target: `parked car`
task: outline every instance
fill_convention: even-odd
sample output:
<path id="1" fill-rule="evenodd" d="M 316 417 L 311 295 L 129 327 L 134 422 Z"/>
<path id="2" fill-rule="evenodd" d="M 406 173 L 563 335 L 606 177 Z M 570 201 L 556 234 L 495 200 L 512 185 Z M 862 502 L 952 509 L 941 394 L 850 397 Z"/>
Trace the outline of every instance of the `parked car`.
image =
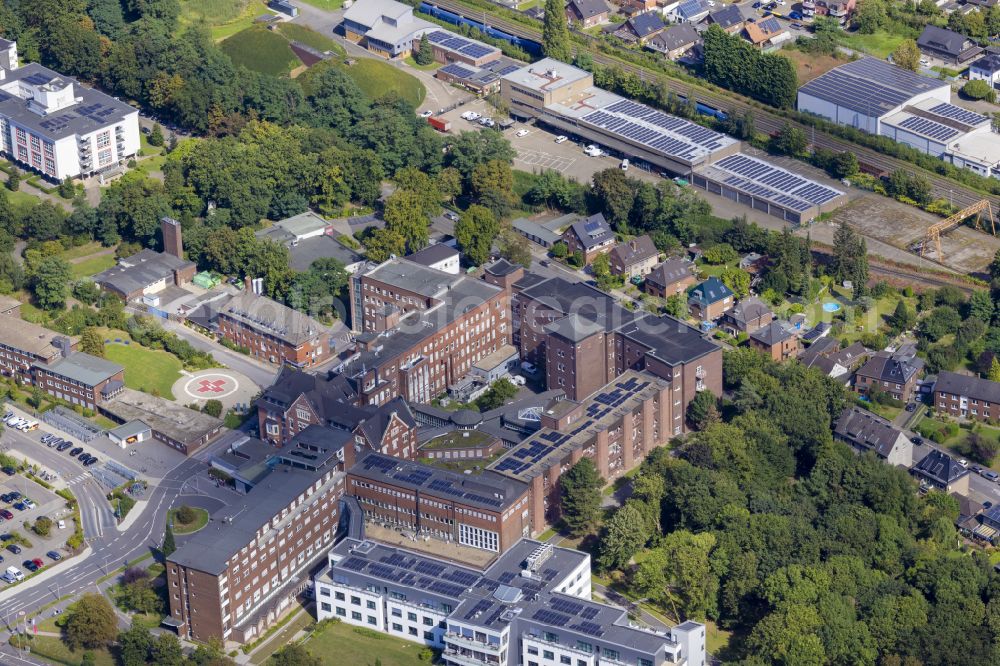
<path id="1" fill-rule="evenodd" d="M 623 159 L 620 166 L 621 170 L 626 171 L 629 169 L 629 161 L 626 157 L 626 159 Z"/>
<path id="2" fill-rule="evenodd" d="M 27 510 L 28 507 L 22 502 L 18 502 L 14 504 L 13 505 L 14 508 L 19 511 L 23 511 Z"/>
<path id="3" fill-rule="evenodd" d="M 32 509 L 36 507 L 37 505 L 29 498 L 23 498 L 22 502 L 28 509 Z"/>
<path id="4" fill-rule="evenodd" d="M 7 509 L 2 509 L 4 510 L 0 510 L 0 516 L 8 520 L 12 520 L 14 516 L 12 512 L 11 511 Z"/>
<path id="5" fill-rule="evenodd" d="M 522 370 L 530 375 L 535 375 L 538 370 L 536 366 L 530 362 L 526 361 L 522 361 L 520 365 Z"/>
<path id="6" fill-rule="evenodd" d="M 433 115 L 433 112 L 430 110 L 426 110 L 419 114 L 421 118 L 427 118 Z"/>
<path id="7" fill-rule="evenodd" d="M 791 11 L 788 15 L 789 18 L 796 21 L 801 20 L 802 20 L 803 16 L 800 12 L 796 11 Z"/>
<path id="8" fill-rule="evenodd" d="M 14 554 L 19 554 L 23 551 L 19 545 L 11 543 L 7 545 L 6 549 Z"/>
<path id="9" fill-rule="evenodd" d="M 26 560 L 21 564 L 24 568 L 31 572 L 37 571 L 39 567 L 35 564 L 33 560 Z"/>
<path id="10" fill-rule="evenodd" d="M 564 135 L 560 135 L 555 138 L 555 143 L 560 144 L 566 142 L 568 139 L 568 137 Z"/>
<path id="11" fill-rule="evenodd" d="M 452 221 L 459 221 L 459 215 L 454 212 L 449 210 L 444 212 L 444 217 Z"/>
<path id="12" fill-rule="evenodd" d="M 916 403 L 911 402 L 906 405 L 905 409 L 907 412 L 911 412 L 915 411 L 916 407 Z"/>
<path id="13" fill-rule="evenodd" d="M 42 443 L 47 444 L 53 440 L 54 438 L 55 440 L 55 435 L 51 434 L 47 434 L 42 436 L 40 440 L 41 442 Z"/>
<path id="14" fill-rule="evenodd" d="M 84 452 L 82 447 L 75 447 L 68 453 L 72 457 L 77 457 L 80 453 Z"/>
<path id="15" fill-rule="evenodd" d="M 1000 475 L 996 471 L 990 470 L 984 470 L 980 473 L 983 477 L 991 481 L 995 482 L 1000 479 Z"/>
<path id="16" fill-rule="evenodd" d="M 36 566 L 40 567 L 44 566 L 44 561 L 40 558 L 33 558 L 32 561 Z"/>
<path id="17" fill-rule="evenodd" d="M 47 553 L 47 557 L 55 561 L 59 561 L 63 558 L 58 551 L 52 550 Z"/>
<path id="18" fill-rule="evenodd" d="M 5 474 L 9 476 L 12 476 L 17 473 L 15 468 L 10 466 L 5 466 L 2 470 Z"/>
<path id="19" fill-rule="evenodd" d="M 99 462 L 98 458 L 94 456 L 91 456 L 85 464 L 84 462 L 84 467 L 90 467 Z"/>
<path id="20" fill-rule="evenodd" d="M 915 436 L 911 438 L 911 442 L 916 445 L 919 446 L 923 444 L 923 440 L 920 436 Z"/>
<path id="21" fill-rule="evenodd" d="M 72 446 L 72 442 L 63 440 L 65 441 L 61 443 L 56 447 L 57 451 L 61 452 L 64 451 Z"/>
<path id="22" fill-rule="evenodd" d="M 519 137 L 523 137 L 528 135 L 529 134 L 529 130 L 525 129 L 522 128 L 515 133 L 515 136 Z"/>
<path id="23" fill-rule="evenodd" d="M 967 460 L 963 458 L 958 460 L 957 463 L 964 468 L 967 468 L 969 464 Z"/>

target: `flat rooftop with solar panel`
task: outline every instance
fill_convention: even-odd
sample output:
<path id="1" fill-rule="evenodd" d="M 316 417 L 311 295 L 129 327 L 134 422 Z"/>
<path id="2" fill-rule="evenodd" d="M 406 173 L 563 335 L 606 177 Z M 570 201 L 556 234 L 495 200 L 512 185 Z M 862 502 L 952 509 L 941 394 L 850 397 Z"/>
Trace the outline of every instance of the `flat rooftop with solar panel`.
<path id="1" fill-rule="evenodd" d="M 694 185 L 796 225 L 807 222 L 846 203 L 847 195 L 843 191 L 820 183 L 744 153 L 737 153 L 695 170 L 692 179 Z"/>
<path id="2" fill-rule="evenodd" d="M 85 176 L 118 167 L 139 151 L 138 111 L 129 105 L 92 88 L 81 86 L 73 77 L 65 76 L 36 63 L 20 66 L 16 43 L 4 40 L 0 50 L 0 118 L 3 128 L 0 138 L 0 150 L 21 165 L 43 175 L 51 181 L 61 181 L 68 177 Z"/>
<path id="3" fill-rule="evenodd" d="M 436 61 L 448 64 L 453 63 L 462 63 L 475 67 L 481 67 L 500 58 L 502 54 L 499 48 L 468 38 L 459 36 L 454 33 L 442 29 L 428 33 L 427 38 L 431 45 Z M 414 50 L 420 47 L 416 44 Z"/>
<path id="4" fill-rule="evenodd" d="M 509 104 L 511 116 L 525 120 L 535 119 L 552 127 L 561 133 L 570 134 L 595 142 L 624 156 L 641 160 L 677 175 L 688 175 L 693 167 L 716 160 L 740 150 L 738 140 L 694 123 L 662 112 L 594 86 L 592 73 L 550 58 L 545 59 L 504 75 L 501 79 L 501 94 Z"/>
<path id="5" fill-rule="evenodd" d="M 592 663 L 593 655 L 600 655 L 600 663 L 703 666 L 706 659 L 705 626 L 687 621 L 663 633 L 633 622 L 625 609 L 592 600 L 590 557 L 586 553 L 524 538 L 483 569 L 465 567 L 421 553 L 368 541 L 345 539 L 330 550 L 327 566 L 314 576 L 318 620 L 334 619 L 442 650 L 443 662 L 454 664 L 489 663 L 500 666 L 530 663 L 532 656 L 544 654 L 553 663 Z"/>

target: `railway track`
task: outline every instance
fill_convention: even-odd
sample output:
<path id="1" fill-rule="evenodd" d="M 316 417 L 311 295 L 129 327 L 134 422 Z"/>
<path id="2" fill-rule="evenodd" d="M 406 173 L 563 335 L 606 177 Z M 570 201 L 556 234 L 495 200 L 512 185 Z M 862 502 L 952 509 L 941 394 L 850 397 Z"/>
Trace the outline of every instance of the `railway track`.
<path id="1" fill-rule="evenodd" d="M 803 131 L 815 148 L 823 148 L 837 152 L 854 152 L 860 162 L 880 171 L 891 172 L 900 169 L 926 177 L 931 186 L 934 198 L 947 200 L 962 209 L 984 199 L 989 200 L 994 209 L 1000 210 L 1000 197 L 983 193 L 899 159 L 833 136 L 825 132 L 753 105 L 736 95 L 724 95 L 696 87 L 689 83 L 673 79 L 667 75 L 653 73 L 641 67 L 599 51 L 595 49 L 590 52 L 594 62 L 603 66 L 616 66 L 647 81 L 664 81 L 675 94 L 685 98 L 691 94 L 697 95 L 695 101 L 726 113 L 752 112 L 758 130 L 771 134 L 781 130 L 786 123 Z M 454 0 L 426 0 L 430 4 L 475 21 L 486 21 L 488 25 L 520 38 L 541 43 L 541 30 L 530 29 L 519 23 L 474 9 Z M 573 32 L 595 47 L 598 42 L 596 38 L 578 31 Z"/>

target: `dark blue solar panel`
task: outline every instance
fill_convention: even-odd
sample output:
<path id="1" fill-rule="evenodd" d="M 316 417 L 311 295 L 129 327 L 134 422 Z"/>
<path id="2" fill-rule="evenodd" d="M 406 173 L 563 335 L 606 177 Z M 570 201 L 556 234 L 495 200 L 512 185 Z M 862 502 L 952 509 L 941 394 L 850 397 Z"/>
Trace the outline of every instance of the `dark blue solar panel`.
<path id="1" fill-rule="evenodd" d="M 451 33 L 443 31 L 435 31 L 428 34 L 428 39 L 431 43 L 438 44 L 442 43 L 455 37 Z"/>
<path id="2" fill-rule="evenodd" d="M 475 73 L 475 71 L 457 63 L 453 63 L 440 68 L 439 71 L 449 75 L 464 79 L 472 77 Z"/>
<path id="3" fill-rule="evenodd" d="M 899 127 L 936 141 L 945 142 L 961 134 L 958 130 L 922 117 L 916 116 L 911 116 L 899 123 Z"/>
<path id="4" fill-rule="evenodd" d="M 989 121 L 989 118 L 969 110 L 947 103 L 942 103 L 931 108 L 930 112 L 943 117 L 955 120 L 967 125 L 975 126 Z"/>
<path id="5" fill-rule="evenodd" d="M 471 44 L 461 49 L 461 53 L 472 58 L 479 58 L 494 52 L 496 49 L 492 47 L 489 47 L 478 44 Z"/>

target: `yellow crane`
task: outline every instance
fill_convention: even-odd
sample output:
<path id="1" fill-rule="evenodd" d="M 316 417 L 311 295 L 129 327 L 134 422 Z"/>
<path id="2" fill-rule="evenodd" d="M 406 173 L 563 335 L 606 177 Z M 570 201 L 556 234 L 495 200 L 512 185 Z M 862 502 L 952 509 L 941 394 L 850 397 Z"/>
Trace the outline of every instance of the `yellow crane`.
<path id="1" fill-rule="evenodd" d="M 974 228 L 981 231 L 985 232 L 986 230 L 983 224 L 983 214 L 985 213 L 988 217 L 992 234 L 996 236 L 996 230 L 990 202 L 985 199 L 961 210 L 947 218 L 928 227 L 925 238 L 920 247 L 920 256 L 924 257 L 932 242 L 937 250 L 937 261 L 943 260 L 943 254 L 941 244 L 941 235 L 959 226 L 970 217 L 975 216 Z"/>

